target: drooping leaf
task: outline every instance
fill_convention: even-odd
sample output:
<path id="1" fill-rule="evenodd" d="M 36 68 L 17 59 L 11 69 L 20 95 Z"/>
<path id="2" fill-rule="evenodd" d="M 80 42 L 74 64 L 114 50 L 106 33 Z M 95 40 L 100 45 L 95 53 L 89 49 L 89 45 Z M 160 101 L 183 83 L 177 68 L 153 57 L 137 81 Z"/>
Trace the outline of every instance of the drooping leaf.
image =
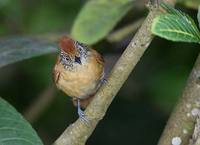
<path id="1" fill-rule="evenodd" d="M 89 0 L 80 12 L 73 26 L 72 31 L 71 33 L 74 38 L 84 43 L 88 44 L 92 44 L 98 41 L 107 35 L 113 28 L 122 17 L 132 8 L 133 4 L 133 0 Z"/>
<path id="2" fill-rule="evenodd" d="M 16 111 L 13 107 L 0 97 L 0 144 L 3 145 L 42 145 L 42 143 L 40 139 L 34 130 L 28 122 Z"/>
<path id="3" fill-rule="evenodd" d="M 16 62 L 26 59 L 41 55 L 50 53 L 55 52 L 56 52 L 56 44 L 55 44 L 51 42 L 38 39 L 31 38 L 25 37 L 27 38 L 19 37 L 21 38 L 14 37 L 10 38 L 0 39 L 0 67 Z"/>
<path id="4" fill-rule="evenodd" d="M 200 27 L 200 5 L 199 5 L 197 19 L 198 17 L 199 29 Z"/>
<path id="5" fill-rule="evenodd" d="M 152 30 L 151 28 L 152 33 L 166 39 L 174 41 L 189 42 L 200 43 L 200 33 L 193 19 L 188 15 L 182 12 L 177 10 L 170 6 L 165 4 L 160 5 L 165 9 L 167 13 L 162 14 L 154 19 L 152 26 Z"/>

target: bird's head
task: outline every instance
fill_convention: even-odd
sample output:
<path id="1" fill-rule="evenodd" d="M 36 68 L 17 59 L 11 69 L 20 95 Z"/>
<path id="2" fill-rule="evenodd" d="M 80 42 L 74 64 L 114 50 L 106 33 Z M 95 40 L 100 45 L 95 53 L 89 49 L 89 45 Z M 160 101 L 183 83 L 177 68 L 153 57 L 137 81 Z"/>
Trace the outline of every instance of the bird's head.
<path id="1" fill-rule="evenodd" d="M 71 61 L 73 63 L 77 63 L 81 65 L 82 63 L 82 58 L 86 56 L 87 48 L 87 47 L 75 40 L 74 40 L 71 38 L 67 36 L 63 36 L 60 41 L 59 46 L 61 50 L 61 62 L 62 60 L 63 64 L 68 63 Z"/>

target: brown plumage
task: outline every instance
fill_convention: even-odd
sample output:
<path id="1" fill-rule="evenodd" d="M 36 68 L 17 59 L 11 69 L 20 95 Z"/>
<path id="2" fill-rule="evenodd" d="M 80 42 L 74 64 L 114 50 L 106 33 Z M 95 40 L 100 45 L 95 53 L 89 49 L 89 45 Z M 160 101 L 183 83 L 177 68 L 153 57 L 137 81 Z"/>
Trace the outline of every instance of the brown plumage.
<path id="1" fill-rule="evenodd" d="M 63 51 L 68 54 L 70 55 L 74 55 L 76 53 L 76 49 L 74 44 L 74 40 L 66 36 L 63 36 L 60 41 L 59 44 L 59 46 L 62 50 Z"/>
<path id="2" fill-rule="evenodd" d="M 102 56 L 96 51 L 85 46 L 77 41 L 74 40 L 66 36 L 63 36 L 59 44 L 61 50 L 54 68 L 54 83 L 55 81 L 57 87 L 68 95 L 74 98 L 75 101 L 77 98 L 83 101 L 84 103 L 83 107 L 87 106 L 87 104 L 88 104 L 86 100 L 92 100 L 88 98 L 95 94 L 102 82 L 102 80 L 104 76 L 104 61 Z"/>

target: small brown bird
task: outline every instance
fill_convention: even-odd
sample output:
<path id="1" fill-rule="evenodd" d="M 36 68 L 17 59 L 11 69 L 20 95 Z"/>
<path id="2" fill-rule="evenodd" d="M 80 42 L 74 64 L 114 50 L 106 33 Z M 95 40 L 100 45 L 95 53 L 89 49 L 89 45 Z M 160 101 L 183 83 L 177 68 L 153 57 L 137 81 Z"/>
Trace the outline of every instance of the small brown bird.
<path id="1" fill-rule="evenodd" d="M 85 117 L 84 113 L 81 109 L 81 101 L 83 101 L 87 99 L 91 96 L 95 94 L 104 79 L 104 62 L 103 58 L 98 52 L 93 49 L 89 48 L 83 44 L 67 36 L 63 36 L 60 41 L 59 45 L 60 49 L 60 53 L 58 57 L 57 63 L 55 64 L 54 71 L 54 80 L 56 84 L 56 86 L 77 101 L 78 114 L 81 119 L 85 121 L 88 121 Z"/>

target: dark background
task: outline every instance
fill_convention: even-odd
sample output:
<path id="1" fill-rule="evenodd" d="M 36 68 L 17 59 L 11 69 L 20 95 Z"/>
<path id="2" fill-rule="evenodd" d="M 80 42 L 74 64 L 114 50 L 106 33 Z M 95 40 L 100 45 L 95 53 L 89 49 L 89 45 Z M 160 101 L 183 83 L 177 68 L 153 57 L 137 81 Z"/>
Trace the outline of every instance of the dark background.
<path id="1" fill-rule="evenodd" d="M 112 103 L 105 117 L 100 123 L 93 134 L 88 141 L 87 145 L 100 145 L 104 144 L 117 145 L 128 144 L 155 145 L 159 138 L 168 118 L 184 87 L 188 76 L 194 63 L 199 51 L 197 44 L 181 43 L 176 43 L 164 40 L 165 39 L 155 38 L 146 52 Z M 0 95 L 14 106 L 18 111 L 27 116 L 30 107 L 37 98 L 44 96 L 44 92 L 49 93 L 47 97 L 51 96 L 49 105 L 41 115 L 36 119 L 31 121 L 34 128 L 35 128 L 45 144 L 51 144 L 64 130 L 68 125 L 77 119 L 76 108 L 72 105 L 71 98 L 56 89 L 52 80 L 52 70 L 55 63 L 57 54 L 43 55 L 45 56 L 36 57 L 4 67 L 0 69 Z M 86 1 L 83 0 L 0 0 L 0 37 L 3 38 L 10 36 L 53 36 L 59 33 L 64 33 L 68 34 L 79 11 Z M 123 51 L 133 35 L 133 33 L 117 43 L 110 43 L 105 39 L 98 43 L 94 47 L 105 56 L 106 63 L 111 64 L 115 63 L 113 58 L 117 58 Z M 115 28 L 115 30 L 130 23 L 147 14 L 147 10 L 142 7 L 131 11 Z M 188 13 L 195 19 L 197 11 L 191 9 L 187 9 L 180 5 L 178 7 Z M 107 69 L 112 69 L 109 64 Z"/>

